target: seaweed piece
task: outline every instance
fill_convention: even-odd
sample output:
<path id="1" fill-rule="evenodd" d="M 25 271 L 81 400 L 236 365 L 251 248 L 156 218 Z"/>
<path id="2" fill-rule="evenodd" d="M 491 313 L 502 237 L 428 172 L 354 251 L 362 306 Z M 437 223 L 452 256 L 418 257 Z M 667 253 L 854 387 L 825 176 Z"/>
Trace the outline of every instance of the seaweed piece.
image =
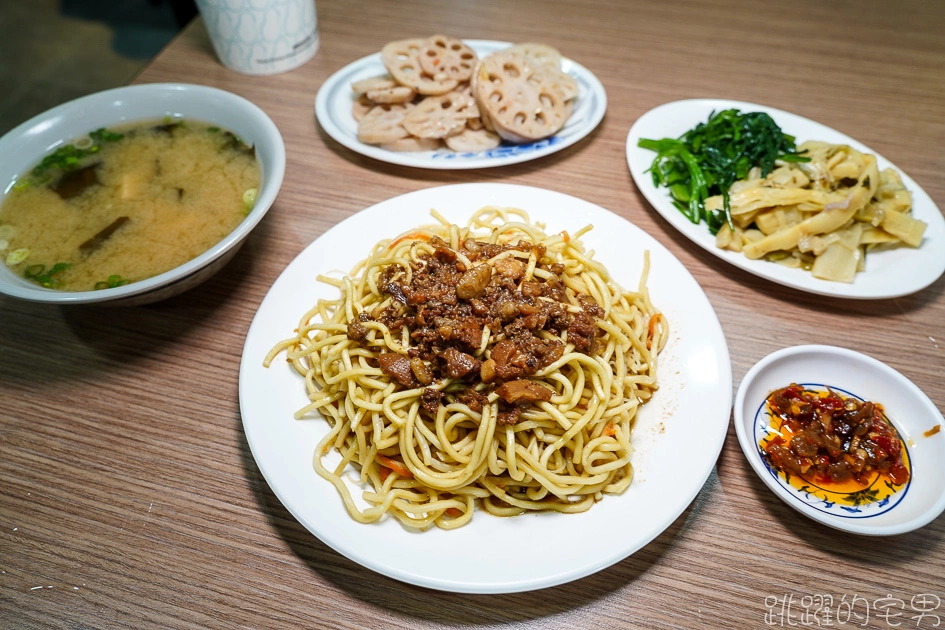
<path id="1" fill-rule="evenodd" d="M 80 252 L 87 255 L 96 250 L 117 230 L 130 220 L 128 216 L 121 216 L 116 219 L 106 227 L 101 230 L 96 234 L 81 244 L 79 247 Z"/>
<path id="2" fill-rule="evenodd" d="M 87 189 L 92 186 L 100 183 L 97 175 L 96 170 L 100 163 L 96 163 L 77 170 L 66 172 L 52 188 L 62 199 L 69 199 L 81 194 Z"/>

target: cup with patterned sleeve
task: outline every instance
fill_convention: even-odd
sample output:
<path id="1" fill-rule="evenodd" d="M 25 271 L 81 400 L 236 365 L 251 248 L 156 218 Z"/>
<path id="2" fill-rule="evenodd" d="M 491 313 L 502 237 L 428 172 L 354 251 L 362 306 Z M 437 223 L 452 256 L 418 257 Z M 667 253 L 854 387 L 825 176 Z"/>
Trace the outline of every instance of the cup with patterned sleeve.
<path id="1" fill-rule="evenodd" d="M 205 24 L 217 56 L 225 66 L 240 73 L 254 75 L 265 75 L 285 72 L 298 67 L 311 59 L 319 48 L 319 34 L 314 0 L 197 0 L 197 5 Z"/>

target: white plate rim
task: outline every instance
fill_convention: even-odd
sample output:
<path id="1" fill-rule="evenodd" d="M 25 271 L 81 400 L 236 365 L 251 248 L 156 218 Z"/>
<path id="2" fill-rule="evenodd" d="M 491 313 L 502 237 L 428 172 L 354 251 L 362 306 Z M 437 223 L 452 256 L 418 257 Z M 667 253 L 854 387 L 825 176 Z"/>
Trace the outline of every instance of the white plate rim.
<path id="1" fill-rule="evenodd" d="M 582 89 L 575 112 L 561 131 L 550 139 L 517 148 L 511 146 L 507 155 L 488 157 L 459 155 L 445 150 L 434 152 L 395 152 L 358 142 L 356 124 L 350 114 L 351 79 L 386 74 L 386 70 L 380 60 L 380 51 L 352 62 L 334 73 L 322 84 L 316 96 L 314 105 L 317 120 L 324 131 L 333 139 L 349 149 L 366 156 L 389 163 L 404 166 L 440 170 L 476 169 L 498 167 L 534 160 L 567 148 L 590 134 L 603 119 L 607 105 L 606 91 L 598 78 L 584 66 L 568 58 L 562 60 L 562 69 L 577 80 Z M 493 40 L 471 40 L 462 40 L 481 56 L 511 46 L 511 43 Z M 340 106 L 347 102 L 346 111 Z M 435 153 L 442 157 L 433 158 Z M 332 114 L 337 107 L 338 113 Z"/>
<path id="2" fill-rule="evenodd" d="M 699 493 L 715 465 L 727 433 L 732 397 L 732 375 L 727 345 L 715 311 L 697 282 L 672 253 L 630 222 L 594 204 L 553 191 L 509 184 L 488 183 L 435 186 L 388 199 L 347 218 L 314 241 L 283 271 L 261 303 L 245 340 L 239 380 L 240 407 L 245 435 L 258 467 L 278 498 L 300 523 L 330 547 L 369 569 L 409 583 L 445 591 L 473 593 L 511 593 L 549 587 L 583 577 L 618 562 L 651 541 L 673 523 Z M 640 412 L 632 441 L 638 446 L 637 476 L 624 495 L 608 497 L 581 515 L 527 515 L 505 520 L 477 512 L 471 524 L 448 533 L 434 528 L 422 534 L 408 533 L 391 517 L 383 524 L 359 525 L 348 516 L 335 489 L 312 471 L 311 457 L 318 434 L 328 426 L 321 420 L 295 422 L 290 414 L 307 402 L 300 379 L 280 357 L 269 371 L 261 367 L 264 354 L 295 327 L 302 313 L 314 303 L 314 276 L 312 262 L 331 243 L 343 250 L 347 233 L 358 233 L 359 245 L 346 251 L 351 264 L 367 253 L 378 231 L 385 239 L 402 232 L 383 225 L 385 217 L 395 217 L 404 230 L 429 221 L 429 208 L 435 207 L 451 220 L 467 219 L 471 212 L 488 203 L 524 207 L 538 221 L 556 210 L 567 225 L 594 221 L 596 229 L 583 239 L 590 246 L 596 242 L 616 253 L 609 260 L 626 260 L 626 241 L 607 243 L 604 237 L 616 230 L 651 251 L 651 295 L 670 320 L 671 340 L 660 356 L 661 393 Z M 405 548 L 423 539 L 422 552 L 465 549 L 464 543 L 479 544 L 485 534 L 507 546 L 507 534 L 555 531 L 584 524 L 612 539 L 592 537 L 591 550 L 564 561 L 531 548 L 514 551 L 524 558 L 537 557 L 541 568 L 524 561 L 509 571 L 498 570 L 474 579 L 452 568 L 411 566 L 433 556 L 427 552 L 404 559 Z M 687 472 L 650 479 L 669 458 L 659 456 L 668 450 L 691 452 Z M 643 499 L 659 506 L 639 515 L 630 526 L 612 516 L 627 516 L 626 508 Z M 643 254 L 640 250 L 638 263 L 622 262 L 610 271 L 620 281 L 625 274 L 638 282 Z M 281 442 L 274 432 L 285 427 L 293 434 Z M 304 474 L 307 481 L 302 490 L 294 486 Z M 454 209 L 442 206 L 444 199 L 458 204 Z M 673 334 L 686 335 L 683 346 Z M 281 388 L 292 401 L 280 400 Z M 313 494 L 324 500 L 313 507 Z M 660 278 L 668 279 L 657 288 L 653 282 Z M 278 321 L 278 330 L 266 329 Z M 346 260 L 336 266 L 347 270 Z"/>
<path id="3" fill-rule="evenodd" d="M 740 383 L 735 398 L 733 416 L 737 438 L 742 451 L 753 470 L 769 489 L 785 503 L 798 512 L 820 523 L 839 530 L 869 536 L 885 536 L 903 534 L 920 528 L 928 524 L 945 511 L 945 481 L 939 481 L 938 494 L 919 515 L 905 522 L 882 525 L 868 518 L 849 518 L 832 515 L 809 505 L 787 490 L 771 476 L 762 461 L 752 432 L 748 430 L 746 422 L 754 423 L 754 418 L 747 418 L 744 409 L 748 392 L 755 380 L 768 368 L 784 360 L 796 357 L 823 355 L 844 358 L 855 361 L 887 378 L 898 388 L 904 391 L 928 412 L 928 416 L 940 424 L 945 424 L 942 414 L 928 396 L 906 376 L 880 360 L 863 353 L 843 347 L 817 344 L 808 344 L 783 348 L 767 355 L 750 368 Z M 912 443 L 907 445 L 914 475 L 922 473 L 923 461 L 928 455 Z M 893 415 L 893 411 L 887 405 L 886 410 L 890 415 L 890 420 L 905 439 L 913 439 L 911 435 Z M 838 383 L 834 384 L 846 388 L 857 389 L 853 385 Z M 937 442 L 945 441 L 940 434 Z M 915 439 L 924 439 L 915 435 Z"/>
<path id="4" fill-rule="evenodd" d="M 666 103 L 649 110 L 635 122 L 628 133 L 626 145 L 627 162 L 632 176 L 639 190 L 658 213 L 687 238 L 712 254 L 754 275 L 809 293 L 851 299 L 885 299 L 903 296 L 920 291 L 936 281 L 945 271 L 945 218 L 929 195 L 906 173 L 869 147 L 838 131 L 817 122 L 792 113 L 763 105 L 740 101 L 709 98 L 683 100 Z M 831 282 L 814 278 L 808 271 L 788 268 L 762 260 L 750 260 L 740 253 L 719 249 L 704 224 L 694 225 L 671 204 L 665 188 L 656 188 L 647 170 L 656 153 L 636 146 L 640 138 L 677 137 L 697 123 L 705 121 L 712 110 L 716 111 L 733 107 L 746 111 L 761 111 L 770 114 L 785 133 L 795 136 L 798 143 L 814 139 L 846 144 L 858 150 L 876 155 L 880 168 L 894 168 L 913 195 L 913 216 L 928 223 L 923 243 L 918 250 L 906 248 L 884 252 L 872 252 L 867 257 L 867 271 L 858 273 L 853 284 Z M 667 130 L 665 126 L 655 125 L 653 121 L 674 113 L 679 121 L 677 127 Z M 879 268 L 884 261 L 892 261 L 893 269 Z M 883 274 L 882 279 L 876 276 L 877 267 Z"/>

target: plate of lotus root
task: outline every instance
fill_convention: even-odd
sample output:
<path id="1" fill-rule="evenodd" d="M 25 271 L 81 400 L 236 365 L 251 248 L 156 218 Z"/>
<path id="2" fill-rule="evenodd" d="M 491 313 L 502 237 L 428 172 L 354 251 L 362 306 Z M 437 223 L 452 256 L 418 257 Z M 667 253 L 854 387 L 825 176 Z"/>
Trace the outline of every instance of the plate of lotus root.
<path id="1" fill-rule="evenodd" d="M 321 87 L 315 101 L 316 116 L 323 129 L 337 142 L 358 153 L 391 163 L 433 169 L 467 169 L 500 166 L 535 159 L 570 146 L 590 133 L 600 123 L 606 109 L 606 94 L 599 80 L 588 69 L 565 57 L 550 45 L 535 43 L 512 44 L 485 40 L 459 40 L 442 34 L 429 37 L 389 41 L 380 52 L 355 61 L 332 75 Z"/>

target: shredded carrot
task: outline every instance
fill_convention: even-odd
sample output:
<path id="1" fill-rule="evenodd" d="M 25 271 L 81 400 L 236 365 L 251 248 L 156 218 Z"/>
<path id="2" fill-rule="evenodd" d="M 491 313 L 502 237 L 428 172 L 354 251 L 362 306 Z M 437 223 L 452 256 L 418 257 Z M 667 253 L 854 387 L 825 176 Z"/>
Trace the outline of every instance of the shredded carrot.
<path id="1" fill-rule="evenodd" d="M 452 518 L 457 518 L 463 515 L 460 509 L 454 507 L 450 507 L 445 510 L 446 515 Z"/>
<path id="2" fill-rule="evenodd" d="M 407 467 L 401 462 L 379 454 L 376 457 L 378 461 L 384 466 L 388 468 L 402 477 L 411 478 L 414 476 Z"/>
<path id="3" fill-rule="evenodd" d="M 660 320 L 660 314 L 656 314 L 651 316 L 648 325 L 648 332 L 647 349 L 652 349 L 652 341 L 656 334 L 656 329 L 658 325 Z"/>
<path id="4" fill-rule="evenodd" d="M 603 430 L 602 433 L 603 436 L 613 437 L 616 436 L 617 431 L 615 423 L 608 423 Z"/>
<path id="5" fill-rule="evenodd" d="M 564 242 L 567 243 L 570 241 L 570 236 L 568 232 L 566 231 L 562 231 L 561 235 L 562 235 Z"/>
<path id="6" fill-rule="evenodd" d="M 379 475 L 381 479 L 382 482 L 387 480 L 387 479 L 391 473 L 390 469 L 385 467 L 381 467 L 379 470 Z"/>
<path id="7" fill-rule="evenodd" d="M 420 232 L 416 232 L 403 235 L 395 240 L 389 245 L 388 249 L 391 249 L 404 240 L 409 239 L 427 241 L 430 239 L 429 235 Z"/>

